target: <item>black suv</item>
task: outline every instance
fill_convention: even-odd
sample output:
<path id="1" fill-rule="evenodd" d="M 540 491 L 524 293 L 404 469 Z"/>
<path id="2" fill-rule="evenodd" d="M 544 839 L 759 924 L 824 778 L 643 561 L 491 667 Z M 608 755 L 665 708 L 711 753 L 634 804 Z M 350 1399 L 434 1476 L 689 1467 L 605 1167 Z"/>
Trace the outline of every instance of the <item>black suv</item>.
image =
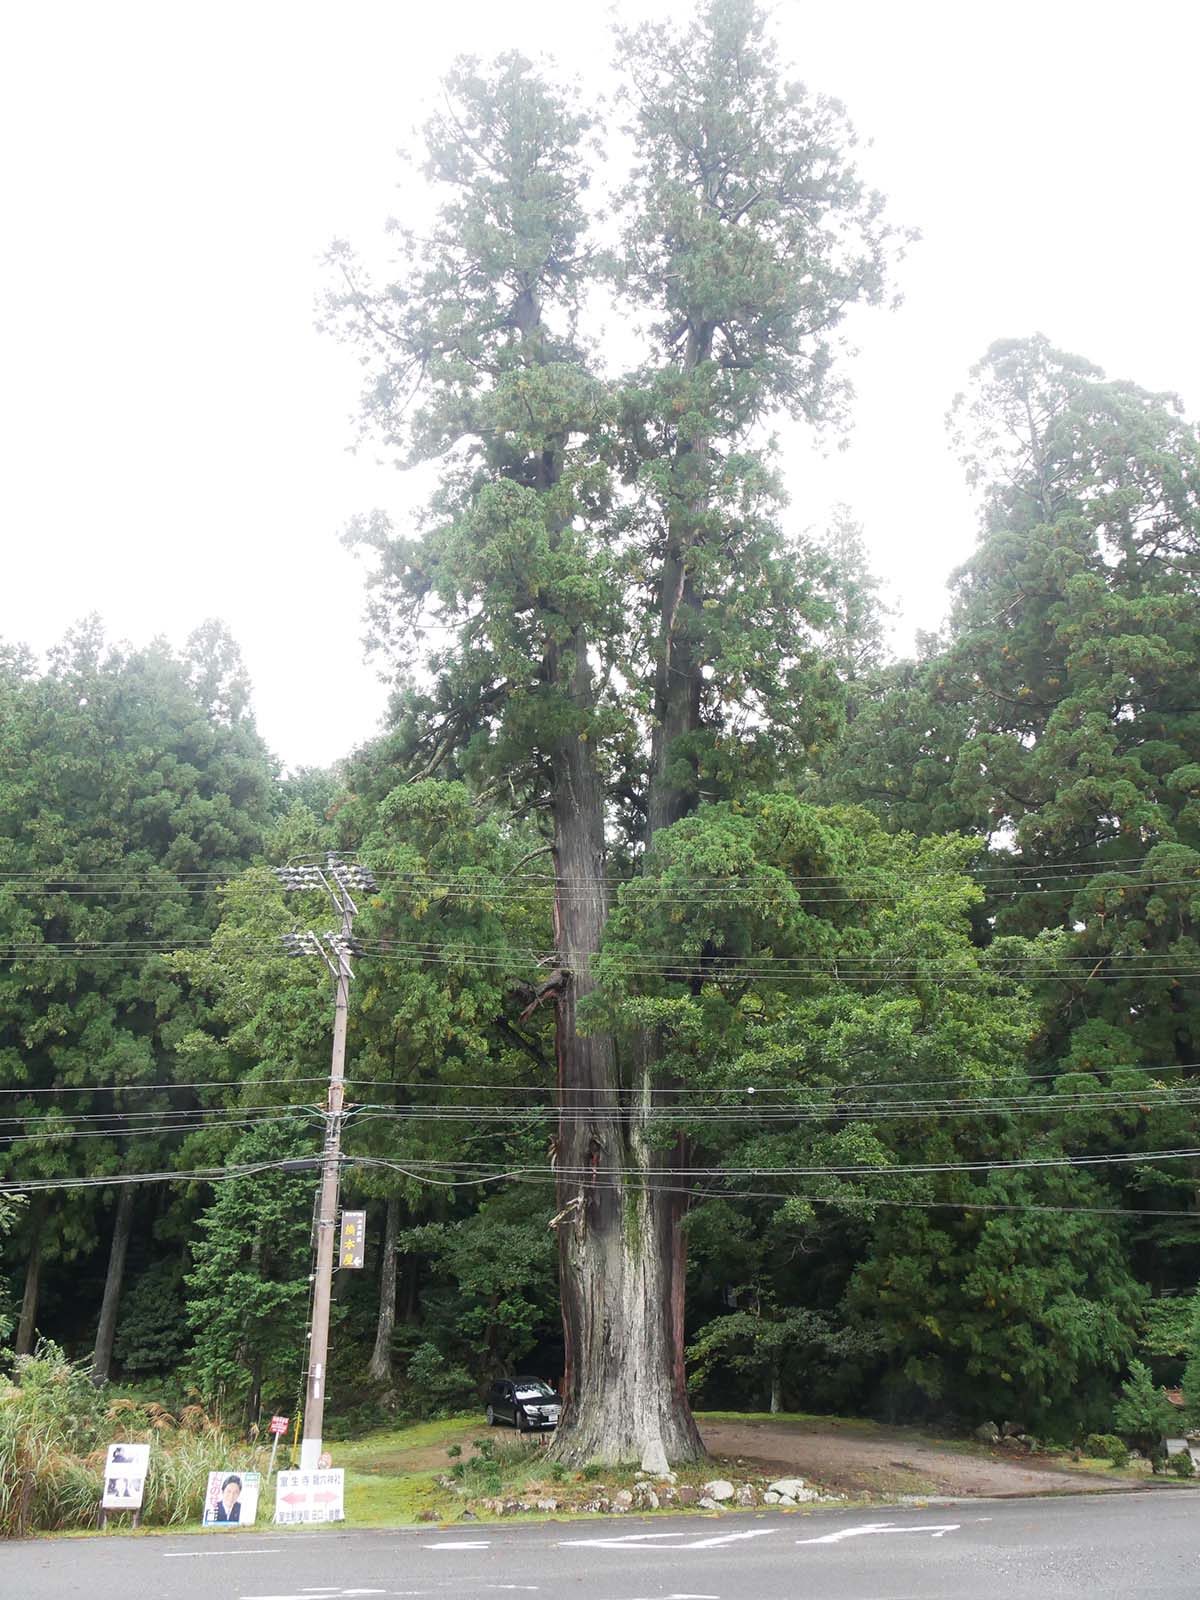
<path id="1" fill-rule="evenodd" d="M 494 1383 L 489 1392 L 486 1415 L 488 1425 L 493 1426 L 501 1422 L 509 1422 L 522 1431 L 555 1427 L 558 1421 L 561 1405 L 561 1399 L 550 1386 L 535 1378 L 518 1377 L 510 1380 L 501 1380 Z"/>

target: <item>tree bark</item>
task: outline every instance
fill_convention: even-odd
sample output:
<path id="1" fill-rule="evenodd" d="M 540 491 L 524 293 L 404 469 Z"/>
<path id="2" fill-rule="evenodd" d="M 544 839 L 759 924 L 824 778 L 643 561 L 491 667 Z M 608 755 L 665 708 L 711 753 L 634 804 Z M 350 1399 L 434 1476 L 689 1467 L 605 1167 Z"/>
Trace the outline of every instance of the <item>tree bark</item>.
<path id="1" fill-rule="evenodd" d="M 110 1374 L 118 1311 L 129 1240 L 132 1230 L 134 1192 L 132 1184 L 124 1184 L 120 1188 L 114 1222 L 113 1236 L 92 1364 L 92 1381 L 98 1388 L 107 1382 Z"/>
<path id="2" fill-rule="evenodd" d="M 639 1462 L 649 1472 L 702 1456 L 703 1448 L 688 1408 L 682 1363 L 683 1257 L 676 1196 L 661 1193 L 649 1169 L 662 1159 L 645 1138 L 645 1115 L 653 1099 L 648 1072 L 642 1071 L 633 1093 L 621 1094 L 612 1035 L 579 1033 L 577 1007 L 595 989 L 591 956 L 599 947 L 608 914 L 602 785 L 587 741 L 573 735 L 561 741 L 555 756 L 556 945 L 567 979 L 558 997 L 556 1039 L 559 1076 L 560 1122 L 557 1148 L 560 1274 L 565 1349 L 564 1406 L 552 1453 L 567 1464 Z M 579 630 L 566 668 L 572 700 L 580 709 L 590 706 L 592 686 L 586 641 Z"/>
<path id="3" fill-rule="evenodd" d="M 369 1379 L 378 1383 L 390 1383 L 392 1376 L 392 1347 L 396 1318 L 397 1252 L 396 1246 L 399 1227 L 400 1199 L 398 1195 L 391 1195 L 386 1202 L 384 1233 L 380 1266 L 380 1295 L 375 1344 L 367 1369 Z"/>
<path id="4" fill-rule="evenodd" d="M 19 1356 L 32 1354 L 36 1330 L 36 1322 L 39 1299 L 46 1203 L 44 1196 L 38 1195 L 31 1209 L 31 1232 L 22 1303 L 15 1344 L 15 1354 Z"/>
<path id="5" fill-rule="evenodd" d="M 580 1033 L 577 1009 L 597 987 L 593 969 L 609 913 L 605 832 L 605 791 L 590 739 L 595 697 L 586 627 L 579 622 L 565 643 L 552 636 L 545 655 L 545 679 L 574 712 L 551 748 L 556 950 L 564 976 L 555 995 L 559 1122 L 556 1151 L 560 1280 L 565 1356 L 563 1407 L 552 1453 L 569 1464 L 638 1462 L 649 1471 L 702 1456 L 703 1448 L 688 1408 L 683 1373 L 683 1252 L 676 1197 L 652 1193 L 649 1167 L 656 1158 L 644 1136 L 644 1114 L 652 1098 L 647 1070 L 638 1070 L 631 1104 L 623 1105 L 615 1043 L 610 1033 Z M 534 364 L 542 358 L 541 310 L 528 289 L 517 300 L 513 317 Z M 552 489 L 561 475 L 561 442 L 549 438 L 533 466 L 538 489 Z"/>
<path id="6" fill-rule="evenodd" d="M 593 987 L 579 963 L 582 952 L 599 949 L 609 908 L 605 881 L 603 793 L 587 745 L 577 740 L 561 751 L 555 774 L 558 948 L 563 965 L 574 977 L 558 1004 L 560 1105 L 558 1226 L 566 1360 L 564 1408 L 553 1452 L 567 1464 L 638 1462 L 650 1472 L 706 1454 L 688 1404 L 685 1370 L 686 1180 L 670 1171 L 686 1165 L 686 1140 L 665 1153 L 649 1137 L 656 1100 L 658 1041 L 646 1032 L 631 1040 L 625 1090 L 620 1091 L 615 1053 L 608 1038 L 579 1038 L 574 1007 Z M 676 485 L 659 591 L 659 628 L 645 844 L 687 812 L 691 795 L 671 774 L 672 746 L 700 725 L 701 683 L 690 626 L 699 602 L 689 574 L 689 555 L 707 500 L 708 437 L 702 433 L 678 443 L 675 462 Z M 592 688 L 585 641 L 575 640 L 571 697 L 578 707 L 590 707 Z M 702 325 L 689 335 L 684 370 L 688 374 L 711 355 L 712 330 Z"/>

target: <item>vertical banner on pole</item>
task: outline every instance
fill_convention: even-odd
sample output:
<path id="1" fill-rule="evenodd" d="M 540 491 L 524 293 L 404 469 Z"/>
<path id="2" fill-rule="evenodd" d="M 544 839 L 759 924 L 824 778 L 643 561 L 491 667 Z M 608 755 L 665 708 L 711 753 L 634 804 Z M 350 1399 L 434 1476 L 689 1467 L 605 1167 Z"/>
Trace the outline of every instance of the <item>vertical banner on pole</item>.
<path id="1" fill-rule="evenodd" d="M 365 1262 L 366 1210 L 344 1210 L 342 1214 L 338 1265 L 344 1269 L 363 1269 Z"/>

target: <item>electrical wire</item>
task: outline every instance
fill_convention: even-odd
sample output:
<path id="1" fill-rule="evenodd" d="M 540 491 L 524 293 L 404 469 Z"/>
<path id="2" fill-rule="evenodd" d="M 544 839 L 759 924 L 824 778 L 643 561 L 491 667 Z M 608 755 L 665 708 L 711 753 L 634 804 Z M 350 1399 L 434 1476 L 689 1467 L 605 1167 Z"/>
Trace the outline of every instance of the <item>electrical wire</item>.
<path id="1" fill-rule="evenodd" d="M 1162 1208 L 1079 1206 L 1059 1206 L 1041 1203 L 911 1199 L 891 1197 L 814 1195 L 795 1191 L 736 1190 L 716 1192 L 699 1197 L 732 1200 L 760 1199 L 778 1201 L 800 1200 L 813 1205 L 907 1208 L 997 1212 L 1029 1212 L 1062 1215 L 1107 1216 L 1120 1218 L 1159 1217 L 1200 1223 L 1200 1214 Z M 471 1186 L 472 1180 L 443 1184 L 410 1171 L 401 1164 L 378 1158 L 351 1158 L 346 1161 L 353 1166 L 379 1167 L 396 1171 L 417 1181 L 448 1187 Z M 697 1200 L 695 1188 L 676 1185 L 639 1185 L 626 1179 L 622 1187 L 628 1192 L 655 1195 L 678 1195 Z M 502 1174 L 509 1181 L 549 1185 L 556 1182 L 554 1176 L 528 1177 L 516 1171 Z M 598 1180 L 581 1180 L 580 1190 L 599 1190 L 609 1186 Z"/>

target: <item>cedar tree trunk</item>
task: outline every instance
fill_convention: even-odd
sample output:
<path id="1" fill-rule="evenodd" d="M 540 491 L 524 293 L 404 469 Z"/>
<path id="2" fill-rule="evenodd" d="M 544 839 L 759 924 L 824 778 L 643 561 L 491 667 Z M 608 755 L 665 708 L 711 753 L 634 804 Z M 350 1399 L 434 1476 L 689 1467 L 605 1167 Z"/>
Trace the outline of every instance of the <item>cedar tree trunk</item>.
<path id="1" fill-rule="evenodd" d="M 21 1309 L 14 1350 L 16 1355 L 30 1355 L 33 1350 L 39 1299 L 46 1203 L 44 1196 L 39 1196 L 32 1206 L 30 1243 Z"/>
<path id="2" fill-rule="evenodd" d="M 388 1198 L 386 1205 L 384 1234 L 380 1267 L 380 1295 L 375 1344 L 367 1369 L 370 1380 L 380 1383 L 389 1383 L 392 1376 L 392 1347 L 396 1318 L 397 1255 L 396 1246 L 399 1226 L 400 1204 L 399 1196 L 393 1195 Z"/>
<path id="3" fill-rule="evenodd" d="M 133 1184 L 123 1184 L 120 1189 L 114 1221 L 114 1227 L 108 1268 L 102 1301 L 92 1366 L 92 1381 L 98 1388 L 107 1382 L 110 1373 L 119 1302 L 122 1288 L 127 1250 L 132 1228 L 134 1196 Z"/>

